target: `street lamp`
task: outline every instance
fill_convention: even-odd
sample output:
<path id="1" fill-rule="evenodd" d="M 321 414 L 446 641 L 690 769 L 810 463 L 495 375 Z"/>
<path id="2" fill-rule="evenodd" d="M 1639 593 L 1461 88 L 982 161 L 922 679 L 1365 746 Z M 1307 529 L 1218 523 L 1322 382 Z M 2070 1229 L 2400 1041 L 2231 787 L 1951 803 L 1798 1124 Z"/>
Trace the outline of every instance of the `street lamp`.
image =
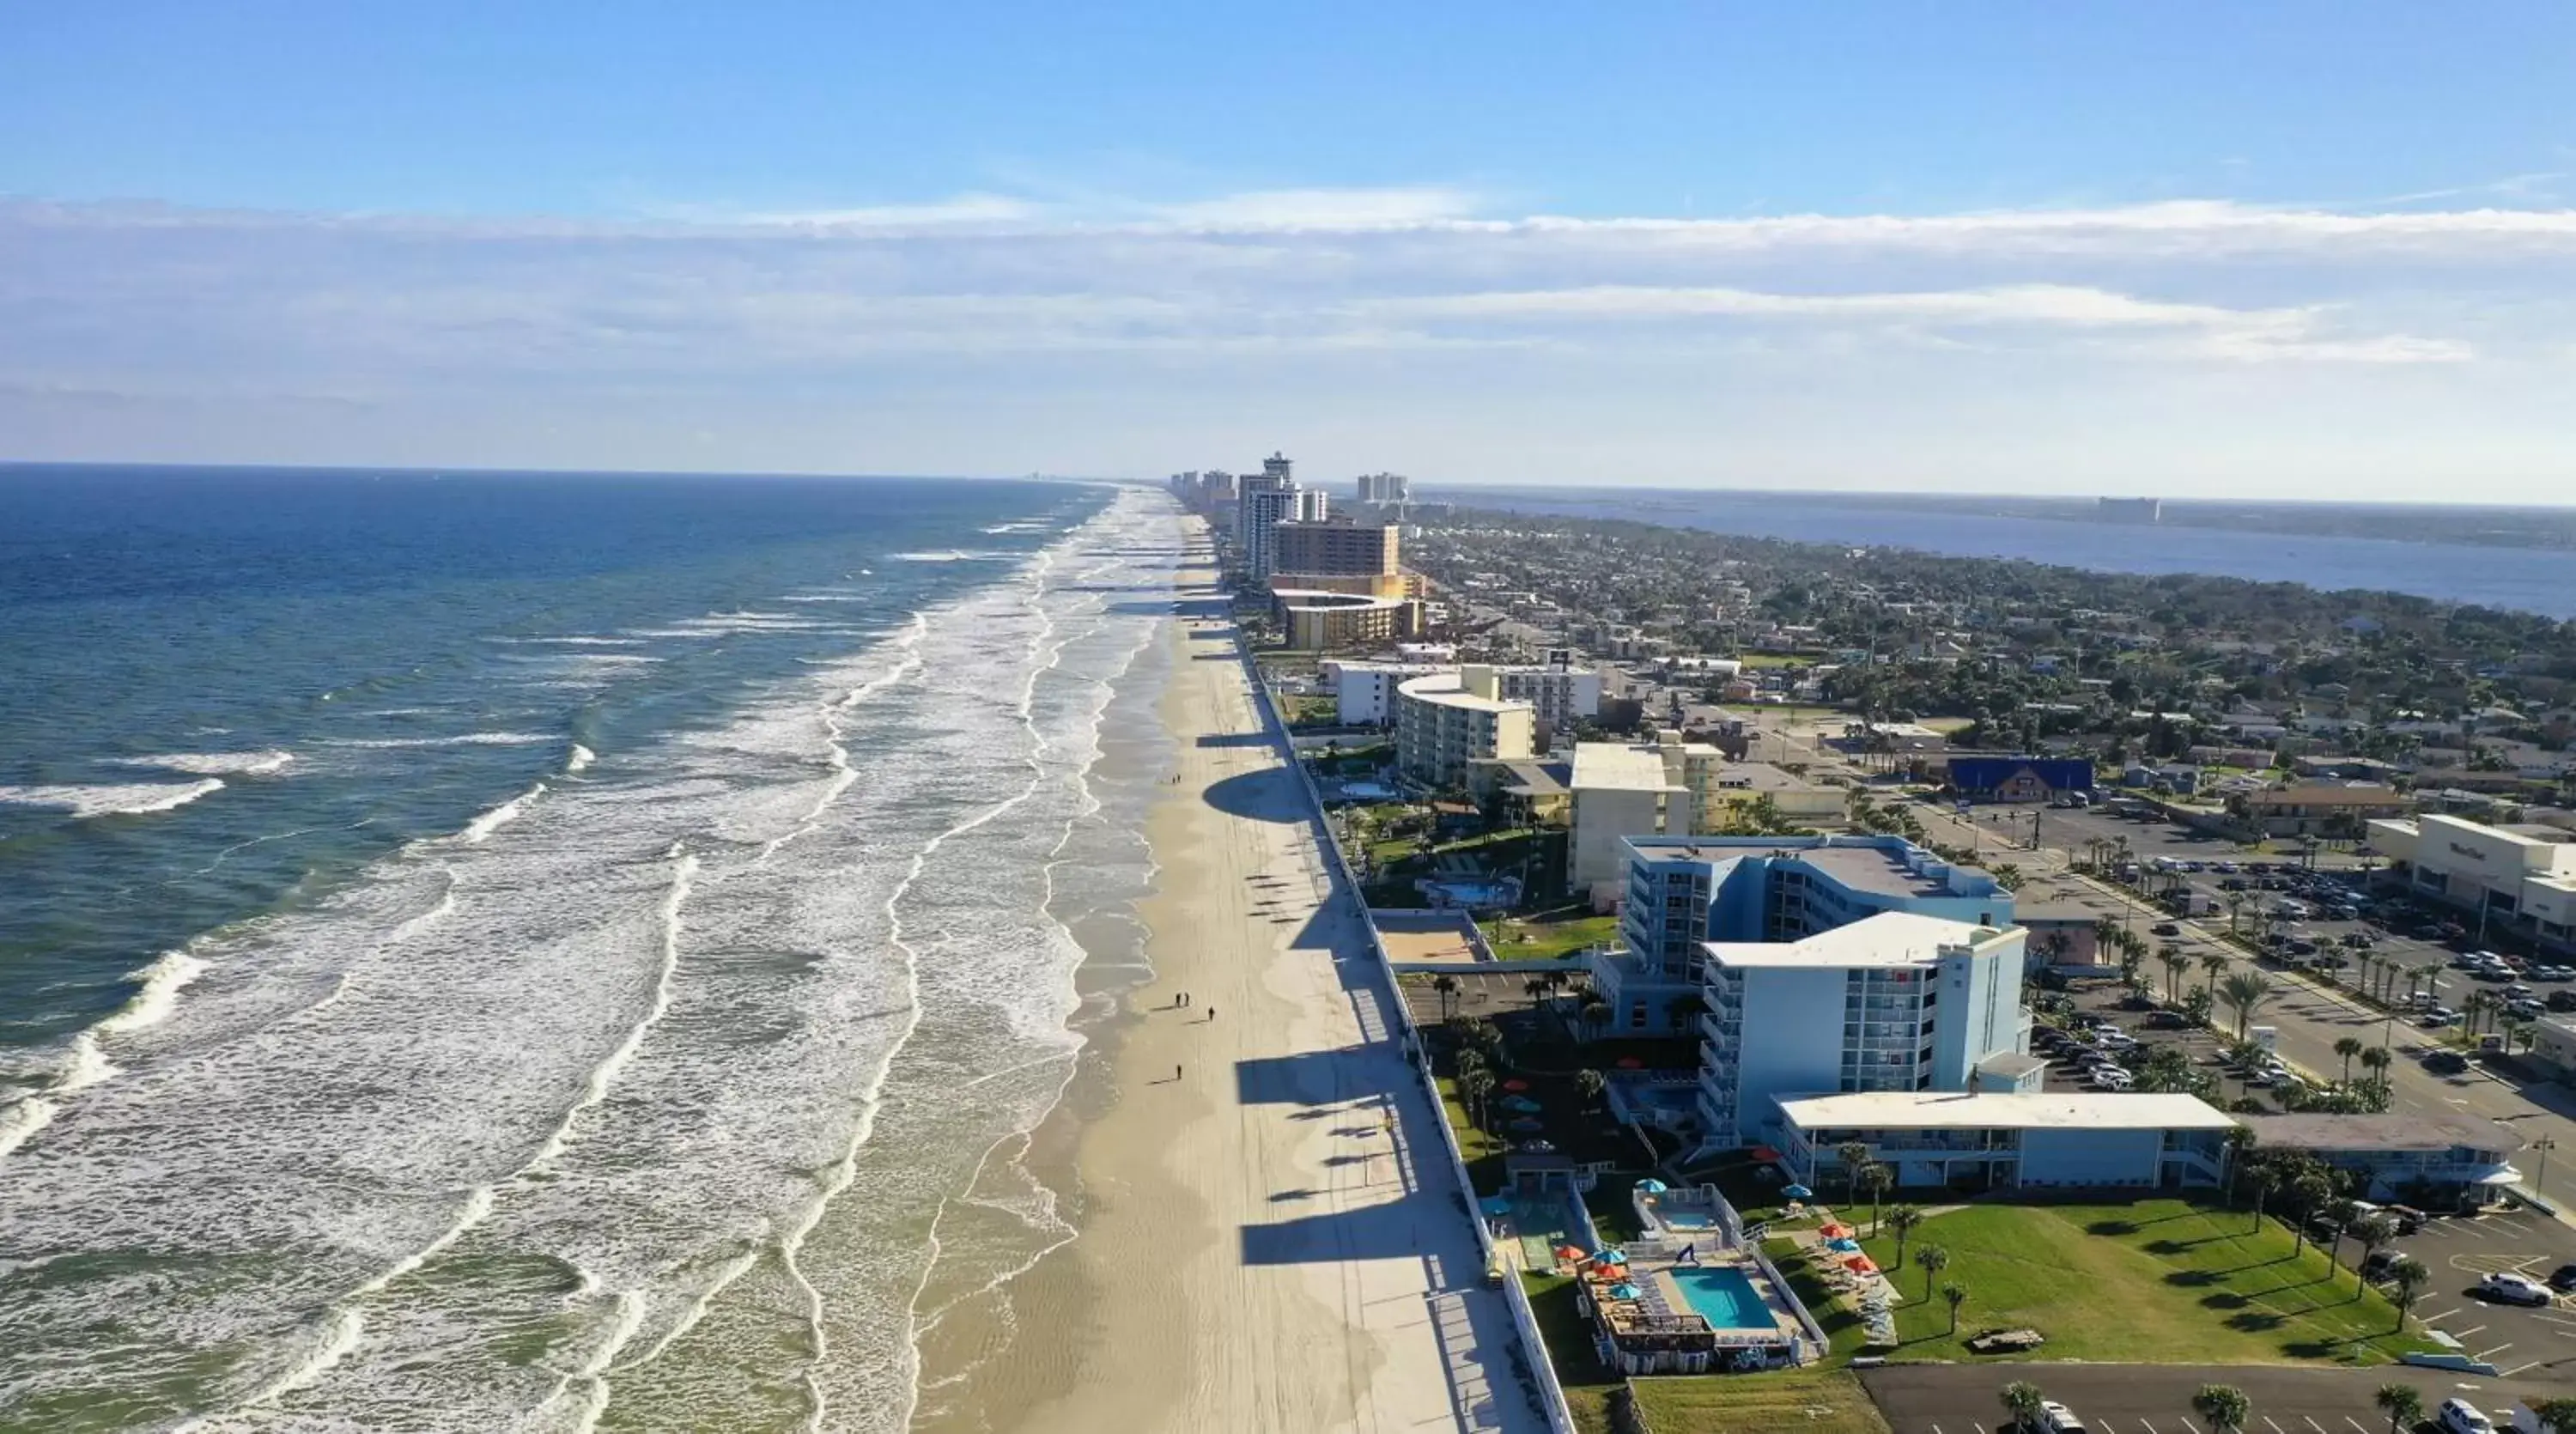
<path id="1" fill-rule="evenodd" d="M 2530 1142 L 2526 1148 L 2539 1152 L 2539 1163 L 2534 1179 L 2534 1187 L 2538 1189 L 2544 1180 L 2548 1155 L 2555 1148 L 2556 1142 L 2554 1137 L 2543 1136 Z"/>

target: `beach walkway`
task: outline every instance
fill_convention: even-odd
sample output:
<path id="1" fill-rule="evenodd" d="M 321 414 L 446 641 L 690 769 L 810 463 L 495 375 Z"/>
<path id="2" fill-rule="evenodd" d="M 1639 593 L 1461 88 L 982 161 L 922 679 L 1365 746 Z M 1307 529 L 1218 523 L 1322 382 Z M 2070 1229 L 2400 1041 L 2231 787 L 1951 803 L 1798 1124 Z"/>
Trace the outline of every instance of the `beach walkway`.
<path id="1" fill-rule="evenodd" d="M 1183 576 L 1185 617 L 1165 717 L 1181 743 L 1179 778 L 1151 829 L 1162 893 L 1146 909 L 1158 979 L 1134 999 L 1141 1017 L 1120 1050 L 1118 1103 L 1089 1134 L 1082 1164 L 1095 1215 L 1073 1247 L 1102 1300 L 1077 1391 L 1031 1412 L 1028 1429 L 1316 1434 L 1320 1431 L 1543 1431 L 1547 1426 L 1509 1356 L 1516 1346 L 1503 1295 L 1485 1288 L 1467 1202 L 1439 1145 L 1440 1113 L 1423 1094 L 1393 1036 L 1395 999 L 1369 957 L 1352 893 L 1334 890 L 1295 774 L 1263 725 L 1223 607 L 1204 569 Z"/>

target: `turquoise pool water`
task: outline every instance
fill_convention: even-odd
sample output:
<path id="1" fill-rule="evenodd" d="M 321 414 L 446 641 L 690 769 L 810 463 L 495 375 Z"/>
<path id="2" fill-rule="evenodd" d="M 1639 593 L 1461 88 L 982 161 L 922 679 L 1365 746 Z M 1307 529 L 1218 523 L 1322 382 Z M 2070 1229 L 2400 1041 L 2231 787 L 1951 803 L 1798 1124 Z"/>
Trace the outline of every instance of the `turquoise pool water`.
<path id="1" fill-rule="evenodd" d="M 1746 1273 L 1734 1267 L 1705 1267 L 1701 1268 L 1676 1268 L 1669 1271 L 1692 1310 L 1720 1329 L 1769 1329 L 1775 1326 L 1765 1302 Z"/>
<path id="2" fill-rule="evenodd" d="M 1713 1228 L 1716 1222 L 1710 1215 L 1693 1212 L 1658 1212 L 1658 1218 L 1667 1227 L 1678 1230 L 1697 1231 Z"/>

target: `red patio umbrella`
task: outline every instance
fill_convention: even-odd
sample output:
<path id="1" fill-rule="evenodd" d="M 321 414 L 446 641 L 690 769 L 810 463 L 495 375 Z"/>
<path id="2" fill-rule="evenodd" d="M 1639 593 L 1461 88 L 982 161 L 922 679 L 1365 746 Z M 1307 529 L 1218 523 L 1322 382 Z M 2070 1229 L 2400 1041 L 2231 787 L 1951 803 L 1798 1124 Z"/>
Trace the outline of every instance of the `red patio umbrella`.
<path id="1" fill-rule="evenodd" d="M 1512 1093 L 1519 1093 L 1528 1091 L 1531 1087 L 1528 1081 L 1518 1078 L 1512 1078 L 1501 1083 L 1501 1090 Z"/>
<path id="2" fill-rule="evenodd" d="M 1751 1155 L 1755 1161 L 1765 1163 L 1777 1162 L 1782 1159 L 1782 1154 L 1776 1148 L 1765 1145 L 1758 1145 L 1752 1148 Z"/>
<path id="3" fill-rule="evenodd" d="M 1557 1247 L 1554 1253 L 1557 1259 L 1570 1262 L 1579 1261 L 1585 1258 L 1586 1252 L 1579 1248 L 1569 1245 Z"/>
<path id="4" fill-rule="evenodd" d="M 1642 1069 L 1644 1065 L 1641 1059 L 1632 1056 L 1620 1058 L 1616 1063 L 1617 1068 L 1627 1070 L 1635 1070 Z"/>

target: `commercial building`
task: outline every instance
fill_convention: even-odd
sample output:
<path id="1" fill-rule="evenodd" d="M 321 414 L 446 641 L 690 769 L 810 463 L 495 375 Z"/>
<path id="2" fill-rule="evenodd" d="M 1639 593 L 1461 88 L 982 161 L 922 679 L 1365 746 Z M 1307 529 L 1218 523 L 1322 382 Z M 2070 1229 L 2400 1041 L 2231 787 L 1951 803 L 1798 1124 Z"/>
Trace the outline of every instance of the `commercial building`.
<path id="1" fill-rule="evenodd" d="M 1840 1175 L 1839 1145 L 1855 1142 L 1869 1147 L 1870 1158 L 1891 1168 L 1899 1186 L 1938 1185 L 1955 1188 L 2108 1187 L 2167 1188 L 2212 1186 L 2224 1179 L 2230 1117 L 2190 1095 L 2105 1093 L 1962 1093 L 1903 1090 L 1781 1098 L 1779 1149 L 1795 1179 L 1818 1187 Z"/>
<path id="2" fill-rule="evenodd" d="M 1624 884 L 1628 837 L 1687 836 L 1711 830 L 1722 811 L 1723 754 L 1713 746 L 1684 742 L 1677 733 L 1666 733 L 1653 743 L 1580 743 L 1575 746 L 1569 788 L 1571 796 L 1568 889 L 1576 893 L 1590 892 L 1605 884 Z"/>
<path id="3" fill-rule="evenodd" d="M 2540 826 L 2493 827 L 2453 816 L 2427 814 L 2416 818 L 2372 820 L 2367 825 L 2368 845 L 2390 863 L 2381 879 L 2402 884 L 2411 895 L 2458 909 L 2478 933 L 2506 929 L 2556 952 L 2576 951 L 2576 833 Z"/>
<path id="4" fill-rule="evenodd" d="M 2065 795 L 2092 792 L 2094 771 L 2088 759 L 2055 759 L 2020 756 L 1981 756 L 1953 755 L 1947 761 L 1948 781 L 1961 797 L 1972 801 L 2010 803 L 2043 803 Z"/>
<path id="5" fill-rule="evenodd" d="M 2242 1121 L 2254 1134 L 2255 1148 L 2301 1151 L 2336 1169 L 2352 1172 L 2364 1187 L 2361 1198 L 2403 1202 L 2430 1209 L 2475 1208 L 2494 1203 L 2523 1176 L 2509 1161 L 2520 1140 L 2504 1125 L 2446 1115 L 2389 1113 L 2344 1115 L 2291 1114 L 2247 1115 Z"/>
<path id="6" fill-rule="evenodd" d="M 2025 1055 L 2030 1018 L 2021 1001 L 2026 932 L 1887 911 L 1793 942 L 1710 942 L 1703 946 L 1701 1062 L 1695 1105 L 1706 1147 L 1723 1148 L 1783 1140 L 1781 1099 L 1806 1094 L 2037 1089 L 2045 1068 Z"/>
<path id="7" fill-rule="evenodd" d="M 1534 756 L 1536 712 L 1529 704 L 1502 698 L 1495 669 L 1473 664 L 1455 673 L 1436 673 L 1413 678 L 1398 684 L 1395 703 L 1397 768 L 1403 779 L 1434 789 L 1466 786 L 1479 759 L 1524 759 Z"/>
<path id="8" fill-rule="evenodd" d="M 1603 692 L 1603 676 L 1597 671 L 1577 667 L 1570 651 L 1554 650 L 1543 664 L 1497 667 L 1503 696 L 1531 704 L 1541 724 L 1551 733 L 1567 731 L 1576 721 L 1598 716 Z"/>
<path id="9" fill-rule="evenodd" d="M 1622 842 L 1626 884 L 1620 910 L 1623 951 L 1591 959 L 1593 992 L 1610 1005 L 1617 1030 L 1660 1034 L 1673 1029 L 1669 1012 L 1677 999 L 1697 995 L 1705 979 L 1705 943 L 1793 942 L 1883 913 L 1928 915 L 1989 928 L 2015 925 L 2014 896 L 1982 870 L 1950 864 L 1897 836 L 1840 836 L 1807 838 L 1636 836 Z"/>
<path id="10" fill-rule="evenodd" d="M 1740 762 L 1727 767 L 1719 781 L 1714 804 L 1727 810 L 1706 817 L 1702 830 L 1719 830 L 1729 821 L 1729 813 L 1751 807 L 1767 798 L 1778 816 L 1789 825 L 1838 828 L 1847 822 L 1848 800 L 1844 789 L 1810 782 L 1770 763 Z"/>
<path id="11" fill-rule="evenodd" d="M 1276 570 L 1283 573 L 1391 576 L 1400 573 L 1400 529 L 1390 525 L 1363 525 L 1338 517 L 1318 522 L 1298 521 L 1281 523 L 1274 533 Z"/>
<path id="12" fill-rule="evenodd" d="M 1376 645 L 1419 631 L 1421 604 L 1410 599 L 1274 587 L 1271 595 L 1275 614 L 1289 648 L 1319 650 Z"/>
<path id="13" fill-rule="evenodd" d="M 2305 783 L 2252 793 L 2241 799 L 2245 820 L 2268 837 L 2361 838 L 2369 821 L 2400 818 L 2411 812 L 2410 798 L 2390 787 L 2371 783 Z"/>

